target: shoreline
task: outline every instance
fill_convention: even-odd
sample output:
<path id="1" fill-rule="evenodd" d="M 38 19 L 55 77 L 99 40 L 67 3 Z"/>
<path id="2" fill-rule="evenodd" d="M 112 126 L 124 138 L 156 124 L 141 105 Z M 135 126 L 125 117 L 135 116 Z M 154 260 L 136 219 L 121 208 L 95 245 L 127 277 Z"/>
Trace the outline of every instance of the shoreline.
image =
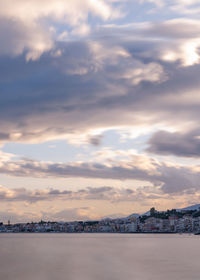
<path id="1" fill-rule="evenodd" d="M 166 234 L 175 235 L 175 234 L 180 235 L 185 235 L 183 234 L 192 235 L 200 235 L 200 233 L 188 232 L 58 232 L 54 231 L 56 232 L 0 232 L 0 236 L 2 234 L 67 234 L 75 234 L 73 235 L 80 234 L 115 234 L 123 234 L 127 235 L 128 234 L 132 235 L 139 234 L 145 234 L 149 235 L 151 234 L 162 235 Z"/>

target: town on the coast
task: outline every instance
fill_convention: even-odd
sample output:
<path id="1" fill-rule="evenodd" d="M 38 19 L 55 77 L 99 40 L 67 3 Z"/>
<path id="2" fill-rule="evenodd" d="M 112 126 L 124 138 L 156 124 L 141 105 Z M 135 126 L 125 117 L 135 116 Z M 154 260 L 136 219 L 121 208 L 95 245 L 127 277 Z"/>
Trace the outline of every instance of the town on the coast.
<path id="1" fill-rule="evenodd" d="M 193 210 L 184 210 L 178 211 L 174 209 L 163 212 L 156 211 L 155 208 L 151 208 L 150 211 L 143 215 L 133 214 L 125 218 L 120 218 L 112 219 L 108 218 L 98 221 L 83 221 L 63 222 L 39 221 L 41 222 L 22 223 L 12 224 L 9 220 L 7 224 L 0 223 L 0 232 L 3 233 L 7 232 L 12 233 L 18 233 L 22 232 L 29 233 L 29 232 L 36 233 L 48 233 L 52 232 L 59 233 L 191 233 L 200 234 L 200 208 Z"/>

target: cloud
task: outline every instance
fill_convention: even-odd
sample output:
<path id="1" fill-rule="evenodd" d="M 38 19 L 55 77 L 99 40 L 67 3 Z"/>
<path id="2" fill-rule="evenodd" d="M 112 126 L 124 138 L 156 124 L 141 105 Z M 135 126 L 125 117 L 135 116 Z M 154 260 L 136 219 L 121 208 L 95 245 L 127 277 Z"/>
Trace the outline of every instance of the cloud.
<path id="1" fill-rule="evenodd" d="M 5 1 L 1 0 L 1 4 L 2 8 L 0 14 L 5 17 L 19 19 L 23 22 L 33 22 L 41 19 L 42 18 L 51 18 L 57 21 L 66 22 L 71 25 L 76 25 L 80 22 L 86 21 L 88 17 L 88 13 L 90 13 L 105 20 L 118 16 L 119 11 L 116 9 L 112 10 L 112 1 L 96 0 L 92 1 L 88 0 L 76 0 L 72 1 L 60 0 L 57 1 L 53 0 L 44 0 L 42 3 L 38 0 L 29 0 L 27 1 L 23 0 L 19 0 L 17 3 L 12 0 Z M 24 12 L 27 11 L 27 13 Z"/>
<path id="2" fill-rule="evenodd" d="M 191 131 L 186 133 L 172 132 L 171 133 L 166 131 L 159 131 L 154 134 L 149 141 L 149 146 L 147 150 L 148 151 L 152 153 L 164 155 L 173 155 L 181 157 L 188 157 L 199 158 L 200 156 L 200 140 L 199 131 L 194 130 L 196 131 Z"/>
<path id="3" fill-rule="evenodd" d="M 104 132 L 110 130 L 119 132 L 131 131 L 131 135 L 144 136 L 148 141 L 148 151 L 160 155 L 171 155 L 199 159 L 199 113 L 200 99 L 198 90 L 200 86 L 200 39 L 199 2 L 195 0 L 190 1 L 178 0 L 173 1 L 149 0 L 148 2 L 156 4 L 155 10 L 150 4 L 142 6 L 148 14 L 137 15 L 138 22 L 129 22 L 129 14 L 138 4 L 143 4 L 148 1 L 135 1 L 95 0 L 43 0 L 0 1 L 0 39 L 0 145 L 10 142 L 27 143 L 38 143 L 58 139 L 67 140 L 69 144 L 84 146 L 89 144 L 96 146 L 95 151 L 104 144 Z M 135 154 L 135 141 L 132 147 L 125 151 L 106 148 L 96 152 L 96 157 L 82 162 L 56 163 L 25 159 L 16 160 L 16 156 L 6 153 L 0 152 L 0 173 L 5 175 L 44 178 L 82 178 L 126 180 L 139 180 L 153 186 L 154 191 L 139 189 L 135 193 L 127 189 L 118 189 L 114 187 L 88 188 L 79 192 L 71 190 L 61 191 L 54 189 L 41 191 L 24 189 L 0 190 L 1 200 L 14 202 L 27 201 L 31 202 L 63 199 L 121 201 L 147 201 L 147 197 L 157 200 L 178 194 L 182 197 L 188 192 L 197 194 L 199 190 L 199 167 L 159 161 L 153 158 Z M 64 212 L 59 214 L 60 216 L 69 214 Z M 129 143 L 124 142 L 125 148 Z M 80 214 L 75 210 L 74 215 Z"/>
<path id="4" fill-rule="evenodd" d="M 112 128 L 121 129 L 129 127 L 148 127 L 154 125 L 171 127 L 175 130 L 185 125 L 198 126 L 197 121 L 199 113 L 199 101 L 197 89 L 199 85 L 199 57 L 198 48 L 200 24 L 198 20 L 179 19 L 160 22 L 156 24 L 147 22 L 121 26 L 102 27 L 92 32 L 89 39 L 77 39 L 73 41 L 55 43 L 55 51 L 42 56 L 39 60 L 26 62 L 23 56 L 12 58 L 5 56 L 0 56 L 0 81 L 1 85 L 0 108 L 0 139 L 1 143 L 8 141 L 13 142 L 40 142 L 58 138 L 71 140 L 80 139 L 88 142 L 88 135 L 94 135 L 96 130 L 102 134 L 104 130 Z M 173 119 L 173 115 L 176 111 L 176 123 Z M 173 60 L 168 59 L 171 52 Z M 8 40 L 12 40 L 12 36 L 8 36 Z M 185 27 L 183 32 L 181 26 Z"/>
<path id="5" fill-rule="evenodd" d="M 89 143 L 95 146 L 100 146 L 101 144 L 102 139 L 103 135 L 94 135 L 90 137 L 89 138 Z"/>
<path id="6" fill-rule="evenodd" d="M 16 211 L 14 210 L 0 211 L 0 221 L 6 223 L 6 225 L 9 220 L 12 223 L 22 223 L 34 221 L 34 222 L 38 222 L 42 220 L 49 221 L 61 221 L 65 222 L 70 221 L 81 221 L 86 220 L 99 219 L 100 217 L 94 213 L 92 213 L 93 208 L 87 207 L 81 207 L 79 208 L 66 208 L 61 211 L 42 211 L 35 213 L 35 211 L 25 212 L 27 211 Z"/>
<path id="7" fill-rule="evenodd" d="M 196 122 L 197 109 L 197 102 L 190 104 L 198 96 L 195 90 L 199 85 L 198 75 L 199 71 L 198 36 L 199 21 L 189 21 L 184 19 L 174 20 L 156 24 L 145 23 L 121 27 L 103 28 L 91 36 L 90 40 L 78 40 L 71 42 L 56 43 L 56 49 L 60 50 L 60 56 L 52 56 L 50 52 L 37 61 L 26 63 L 23 56 L 12 59 L 8 57 L 0 57 L 1 66 L 0 70 L 1 76 L 0 81 L 2 86 L 0 122 L 2 141 L 43 141 L 57 138 L 70 138 L 70 135 L 91 134 L 93 129 L 108 129 L 112 127 L 135 126 L 164 123 L 164 125 L 180 126 L 184 120 Z M 172 114 L 177 111 L 177 121 L 172 123 Z M 172 55 L 173 60 L 168 60 L 170 52 Z M 188 103 L 189 94 L 193 96 Z M 180 31 L 183 25 L 185 32 Z"/>
<path id="8" fill-rule="evenodd" d="M 127 188 L 118 188 L 106 186 L 100 187 L 87 187 L 83 189 L 80 189 L 76 191 L 70 189 L 68 190 L 61 190 L 52 188 L 39 190 L 40 189 L 30 190 L 23 188 L 19 188 L 11 189 L 0 186 L 0 200 L 3 202 L 23 202 L 34 203 L 42 201 L 51 201 L 62 200 L 66 201 L 79 200 L 96 200 L 116 202 L 122 201 L 135 200 L 137 195 L 137 194 L 134 190 Z"/>
<path id="9" fill-rule="evenodd" d="M 183 18 L 155 22 L 144 22 L 121 25 L 102 25 L 91 31 L 90 36 L 86 38 L 77 38 L 72 41 L 58 41 L 52 37 L 55 30 L 51 27 L 51 34 L 46 32 L 46 19 L 50 17 L 55 21 L 66 21 L 74 28 L 80 28 L 79 23 L 84 24 L 90 12 L 105 20 L 113 17 L 111 12 L 114 2 L 97 1 L 92 4 L 85 0 L 86 7 L 79 1 L 60 1 L 62 9 L 56 6 L 54 1 L 45 2 L 40 6 L 38 1 L 28 1 L 24 7 L 24 1 L 19 1 L 14 14 L 10 9 L 11 1 L 8 1 L 0 13 L 2 24 L 2 37 L 7 36 L 0 47 L 0 52 L 8 54 L 12 52 L 7 45 L 16 47 L 13 49 L 15 57 L 0 56 L 0 82 L 1 86 L 0 107 L 0 143 L 14 142 L 37 143 L 54 139 L 66 139 L 71 143 L 89 143 L 99 146 L 104 131 L 111 129 L 121 130 L 125 128 L 135 130 L 139 127 L 152 129 L 149 133 L 166 128 L 176 134 L 177 138 L 187 136 L 188 128 L 196 131 L 200 128 L 198 123 L 199 113 L 199 98 L 198 89 L 200 85 L 199 78 L 200 67 L 199 63 L 200 55 L 199 51 L 200 41 L 199 33 L 200 23 L 198 19 L 194 20 Z M 35 45 L 37 41 L 40 46 L 44 43 L 44 49 L 51 50 L 35 61 L 26 62 L 25 57 L 30 54 L 38 58 L 44 50 L 38 51 Z M 68 11 L 75 11 L 78 4 L 80 8 L 80 13 L 74 21 L 66 17 Z M 23 8 L 33 5 L 30 16 L 23 12 Z M 39 33 L 36 25 L 45 18 Z M 61 34 L 66 38 L 71 31 L 62 30 Z M 29 52 L 19 56 L 27 47 Z M 31 26 L 33 32 L 29 32 L 28 26 Z M 20 38 L 18 43 L 15 38 Z M 194 139 L 196 146 L 198 141 Z M 191 150 L 185 153 L 191 154 Z"/>
<path id="10" fill-rule="evenodd" d="M 173 11 L 180 14 L 190 15 L 194 15 L 199 13 L 200 9 L 200 5 L 198 0 L 192 0 L 188 1 L 184 0 L 177 0 L 173 2 L 171 0 L 171 7 L 172 11 Z"/>
<path id="11" fill-rule="evenodd" d="M 200 5 L 198 0 L 156 0 L 142 0 L 142 4 L 144 2 L 149 2 L 155 4 L 156 8 L 157 6 L 156 12 L 162 12 L 166 10 L 169 11 L 177 16 L 177 14 L 186 15 L 193 15 L 197 14 L 198 15 L 200 9 Z M 156 11 L 154 10 L 153 10 L 154 12 Z"/>
<path id="12" fill-rule="evenodd" d="M 38 0 L 21 0 L 17 1 L 9 0 L 5 1 L 1 0 L 0 4 L 2 8 L 0 12 L 0 34 L 2 43 L 0 50 L 0 54 L 13 55 L 18 55 L 26 53 L 26 60 L 36 60 L 44 53 L 50 50 L 54 50 L 56 41 L 65 39 L 70 40 L 70 38 L 88 36 L 93 29 L 102 25 L 103 22 L 114 22 L 118 19 L 125 16 L 128 12 L 131 4 L 129 1 L 83 0 L 44 0 L 42 3 Z M 165 5 L 173 11 L 183 14 L 189 14 L 198 13 L 200 7 L 198 1 L 187 2 L 179 0 L 175 1 L 147 0 L 151 3 L 155 3 L 162 11 Z M 194 45 L 180 47 L 182 53 L 187 52 L 188 48 L 195 48 L 199 46 L 199 42 Z M 174 53 L 168 53 L 164 58 L 172 59 L 178 54 L 178 50 Z M 197 59 L 193 58 L 192 61 L 184 61 L 185 65 L 190 65 Z M 90 16 L 94 18 L 91 24 Z M 140 5 L 146 1 L 139 1 Z"/>
<path id="13" fill-rule="evenodd" d="M 25 220 L 30 221 L 29 219 L 33 218 L 32 217 L 29 212 L 29 217 L 27 217 L 27 216 L 23 214 L 19 214 L 14 211 L 10 211 L 10 210 L 8 211 L 0 211 L 0 222 L 7 223 L 9 221 L 16 223 L 19 223 L 25 221 Z"/>
<path id="14" fill-rule="evenodd" d="M 100 217 L 92 213 L 92 208 L 88 207 L 81 207 L 79 208 L 68 208 L 61 211 L 59 211 L 52 213 L 47 212 L 43 211 L 42 214 L 42 218 L 45 220 L 52 221 L 50 220 L 61 221 L 83 221 L 88 220 L 97 219 Z"/>
<path id="15" fill-rule="evenodd" d="M 10 0 L 6 1 L 2 0 L 0 2 L 1 9 L 0 14 L 0 36 L 1 40 L 0 55 L 19 55 L 25 52 L 27 60 L 33 60 L 37 59 L 45 52 L 54 48 L 54 43 L 56 37 L 60 38 L 64 31 L 60 35 L 56 28 L 62 24 L 64 29 L 72 29 L 71 35 L 87 35 L 90 31 L 90 26 L 86 24 L 88 20 L 89 15 L 92 15 L 104 21 L 120 16 L 120 11 L 116 8 L 112 7 L 112 3 L 108 3 L 103 0 L 93 0 L 95 1 L 87 0 L 58 0 L 45 0 L 41 2 L 37 0 L 30 0 L 26 1 L 22 0 L 16 1 Z"/>
<path id="16" fill-rule="evenodd" d="M 34 60 L 39 58 L 43 52 L 49 51 L 53 48 L 54 44 L 51 38 L 51 34 L 46 33 L 44 29 L 37 26 L 33 24 L 30 26 L 25 25 L 21 22 L 17 22 L 13 19 L 5 19 L 0 17 L 0 37 L 2 42 L 0 48 L 0 55 L 7 55 L 16 56 L 21 55 L 26 50 L 26 59 L 29 60 L 31 59 Z"/>
<path id="17" fill-rule="evenodd" d="M 87 187 L 83 189 L 73 190 L 69 189 L 64 190 L 54 189 L 44 189 L 40 190 L 36 189 L 31 190 L 23 188 L 19 188 L 11 189 L 0 186 L 0 200 L 2 203 L 6 203 L 10 202 L 15 203 L 25 202 L 32 205 L 38 202 L 55 202 L 53 203 L 64 201 L 79 201 L 88 203 L 88 201 L 103 201 L 109 202 L 114 204 L 118 204 L 122 202 L 129 202 L 133 203 L 140 202 L 148 202 L 157 201 L 161 199 L 167 200 L 170 199 L 169 195 L 165 193 L 158 187 L 147 186 L 134 188 L 130 188 L 122 187 L 120 188 L 107 186 L 99 187 Z M 180 196 L 182 196 L 186 193 L 184 191 Z M 196 191 L 192 191 L 193 196 Z"/>
<path id="18" fill-rule="evenodd" d="M 2 66 L 0 70 L 1 75 L 1 82 L 3 89 L 1 97 L 1 114 L 0 132 L 3 136 L 2 141 L 37 142 L 45 140 L 56 139 L 57 137 L 66 138 L 78 134 L 93 135 L 93 130 L 126 124 L 130 120 L 136 118 L 128 113 L 134 108 L 129 108 L 136 93 L 128 91 L 141 91 L 142 83 L 146 81 L 150 83 L 152 87 L 154 83 L 161 83 L 165 78 L 165 74 L 162 66 L 157 63 L 144 63 L 134 58 L 122 47 L 117 47 L 105 46 L 101 43 L 87 42 L 73 42 L 60 45 L 63 54 L 59 57 L 52 57 L 48 55 L 35 62 L 25 63 L 22 57 L 15 59 L 1 58 Z M 21 71 L 16 71 L 19 67 Z M 7 133 L 3 135 L 5 129 Z M 4 66 L 6 63 L 6 71 Z M 109 110 L 105 109 L 109 106 Z M 123 112 L 126 108 L 127 112 Z"/>
<path id="19" fill-rule="evenodd" d="M 157 57 L 160 60 L 171 62 L 177 62 L 183 66 L 190 66 L 199 63 L 199 50 L 200 42 L 199 31 L 200 23 L 198 19 L 180 18 L 175 18 L 173 19 L 160 21 L 158 22 L 141 22 L 118 26 L 117 25 L 113 26 L 107 26 L 107 35 L 110 34 L 115 40 L 117 32 L 122 36 L 121 41 L 126 40 L 126 38 L 129 34 L 129 41 L 131 38 L 133 42 L 137 43 L 136 46 L 140 43 L 140 44 L 145 41 L 148 42 L 148 49 L 141 46 L 140 54 L 141 53 L 150 59 Z M 181 30 L 181 26 L 185 28 Z M 130 33 L 132 30 L 132 34 Z"/>
<path id="20" fill-rule="evenodd" d="M 115 206 L 117 210 L 122 205 L 126 203 L 127 207 L 127 212 L 118 215 L 118 217 L 131 214 L 132 207 L 138 205 L 145 207 L 146 210 L 155 205 L 157 209 L 164 210 L 171 205 L 171 207 L 183 207 L 189 205 L 198 203 L 200 195 L 200 189 L 187 189 L 177 192 L 168 193 L 158 186 L 147 186 L 132 188 L 121 187 L 121 188 L 107 186 L 101 187 L 89 187 L 82 189 L 75 190 L 71 189 L 70 190 L 48 189 L 43 188 L 42 190 L 34 189 L 17 188 L 13 189 L 6 188 L 1 186 L 0 189 L 0 201 L 2 205 L 2 208 L 7 210 L 0 212 L 0 221 L 7 222 L 9 219 L 11 222 L 40 221 L 38 220 L 57 221 L 88 220 L 102 218 L 102 212 L 100 215 L 99 212 L 98 207 L 88 207 L 88 205 L 108 205 Z M 82 207 L 77 208 L 71 207 L 66 207 L 66 203 L 68 205 L 72 204 L 76 205 L 77 201 Z M 55 205 L 59 205 L 59 208 L 55 207 L 47 207 L 50 205 Z M 114 216 L 112 217 L 117 217 L 116 212 Z"/>
<path id="21" fill-rule="evenodd" d="M 16 161 L 10 160 L 0 163 L 0 173 L 12 176 L 44 178 L 88 178 L 99 179 L 130 180 L 139 180 L 143 182 L 148 182 L 158 188 L 165 193 L 180 193 L 186 190 L 199 190 L 200 186 L 199 181 L 200 179 L 199 166 L 192 166 L 180 165 L 169 163 L 160 162 L 157 160 L 140 155 L 131 155 L 130 158 L 122 160 L 110 160 L 107 162 L 102 163 L 98 162 L 84 162 L 58 163 L 42 162 L 25 159 Z"/>

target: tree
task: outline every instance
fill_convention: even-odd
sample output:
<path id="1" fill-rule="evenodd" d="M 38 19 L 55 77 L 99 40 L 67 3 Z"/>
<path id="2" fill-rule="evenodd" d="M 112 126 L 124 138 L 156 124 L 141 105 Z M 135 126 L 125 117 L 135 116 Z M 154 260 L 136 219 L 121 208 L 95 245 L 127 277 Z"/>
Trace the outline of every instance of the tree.
<path id="1" fill-rule="evenodd" d="M 155 216 L 156 212 L 156 210 L 153 206 L 150 210 L 150 216 Z"/>

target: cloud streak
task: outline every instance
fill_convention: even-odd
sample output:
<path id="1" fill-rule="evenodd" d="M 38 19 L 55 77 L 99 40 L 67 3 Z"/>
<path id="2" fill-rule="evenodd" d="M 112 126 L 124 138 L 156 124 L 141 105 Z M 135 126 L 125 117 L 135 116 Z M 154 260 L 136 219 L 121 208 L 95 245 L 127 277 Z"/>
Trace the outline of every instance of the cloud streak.
<path id="1" fill-rule="evenodd" d="M 128 188 L 118 188 L 105 186 L 103 187 L 89 187 L 75 191 L 73 190 L 65 190 L 53 189 L 33 190 L 29 190 L 24 188 L 10 189 L 4 187 L 0 187 L 0 200 L 3 202 L 24 202 L 35 203 L 40 201 L 44 201 L 69 200 L 69 201 L 76 200 L 96 200 L 116 202 L 132 200 L 133 201 L 139 198 L 139 193 L 134 191 Z M 140 195 L 142 195 L 142 191 L 140 191 Z"/>
<path id="2" fill-rule="evenodd" d="M 133 154 L 129 160 L 123 160 L 119 161 L 111 160 L 107 163 L 90 162 L 58 163 L 51 163 L 35 161 L 26 159 L 17 161 L 6 161 L 1 163 L 0 168 L 0 173 L 15 176 L 29 177 L 46 178 L 87 178 L 100 179 L 129 180 L 134 180 L 147 181 L 155 186 L 159 186 L 164 193 L 180 193 L 186 190 L 199 190 L 200 188 L 199 180 L 200 180 L 199 166 L 187 166 L 161 162 L 154 159 L 143 156 L 135 156 Z"/>

